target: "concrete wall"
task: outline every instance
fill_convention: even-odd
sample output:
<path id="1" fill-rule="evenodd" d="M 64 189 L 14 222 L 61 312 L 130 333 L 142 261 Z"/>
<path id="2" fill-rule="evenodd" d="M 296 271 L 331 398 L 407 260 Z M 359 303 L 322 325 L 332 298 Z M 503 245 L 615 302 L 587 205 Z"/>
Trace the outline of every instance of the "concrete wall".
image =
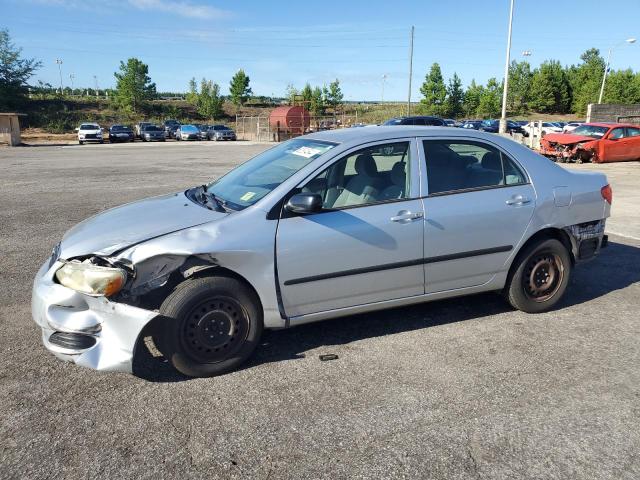
<path id="1" fill-rule="evenodd" d="M 6 143 L 11 146 L 15 146 L 20 145 L 21 141 L 19 120 L 17 115 L 4 115 L 0 114 L 0 143 Z"/>
<path id="2" fill-rule="evenodd" d="M 640 104 L 630 104 L 626 105 L 618 104 L 591 104 L 588 106 L 587 121 L 590 122 L 603 122 L 640 123 Z"/>

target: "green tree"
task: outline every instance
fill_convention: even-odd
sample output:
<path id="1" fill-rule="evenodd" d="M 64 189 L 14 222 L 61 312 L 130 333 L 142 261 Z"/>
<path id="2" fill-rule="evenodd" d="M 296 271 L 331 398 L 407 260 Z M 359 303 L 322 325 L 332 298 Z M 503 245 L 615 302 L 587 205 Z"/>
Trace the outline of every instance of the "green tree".
<path id="1" fill-rule="evenodd" d="M 439 64 L 433 63 L 428 74 L 425 76 L 425 80 L 420 89 L 423 97 L 420 101 L 422 106 L 421 110 L 428 114 L 443 116 L 446 110 L 446 98 L 447 92 Z"/>
<path id="2" fill-rule="evenodd" d="M 189 81 L 188 91 L 186 95 L 186 99 L 188 103 L 195 105 L 197 104 L 198 96 L 198 88 L 197 83 L 195 77 L 192 77 Z"/>
<path id="3" fill-rule="evenodd" d="M 318 115 L 323 113 L 324 109 L 324 98 L 322 90 L 320 87 L 317 86 L 313 88 L 310 106 L 310 110 L 314 115 Z"/>
<path id="4" fill-rule="evenodd" d="M 252 93 L 250 86 L 250 78 L 241 68 L 233 77 L 230 82 L 230 96 L 232 103 L 238 107 L 244 105 Z"/>
<path id="5" fill-rule="evenodd" d="M 310 84 L 308 83 L 307 82 L 301 91 L 300 94 L 302 96 L 303 106 L 309 110 L 310 106 L 312 99 L 313 94 L 313 90 Z"/>
<path id="6" fill-rule="evenodd" d="M 464 98 L 463 108 L 464 112 L 467 117 L 473 117 L 478 115 L 478 108 L 480 104 L 480 100 L 484 94 L 484 87 L 481 85 L 477 85 L 473 78 L 471 82 L 465 93 Z"/>
<path id="7" fill-rule="evenodd" d="M 611 71 L 607 77 L 603 98 L 603 103 L 624 104 L 631 104 L 640 103 L 640 73 L 635 73 L 630 69 L 625 70 Z"/>
<path id="8" fill-rule="evenodd" d="M 220 94 L 220 88 L 218 84 L 204 78 L 203 78 L 200 85 L 200 91 L 197 97 L 197 108 L 199 114 L 208 119 L 214 120 L 223 114 L 223 104 L 224 100 Z"/>
<path id="9" fill-rule="evenodd" d="M 117 81 L 115 95 L 117 103 L 124 109 L 134 112 L 138 112 L 145 102 L 153 98 L 156 93 L 156 87 L 148 75 L 148 66 L 136 58 L 129 58 L 126 63 L 120 61 L 120 72 L 114 72 Z"/>
<path id="10" fill-rule="evenodd" d="M 501 109 L 502 87 L 502 82 L 498 82 L 495 78 L 490 78 L 487 83 L 480 96 L 478 107 L 476 113 L 483 117 L 497 117 L 500 113 Z"/>
<path id="11" fill-rule="evenodd" d="M 520 113 L 528 111 L 529 107 L 530 93 L 531 83 L 533 75 L 531 71 L 530 64 L 526 61 L 519 62 L 515 60 L 511 62 L 509 69 L 509 80 L 507 102 L 507 110 L 514 113 Z"/>
<path id="12" fill-rule="evenodd" d="M 12 43 L 8 30 L 2 29 L 0 32 L 0 109 L 6 109 L 18 107 L 24 100 L 25 95 L 28 91 L 27 82 L 37 69 L 41 66 L 41 62 L 34 59 L 21 59 L 22 49 L 17 47 Z"/>
<path id="13" fill-rule="evenodd" d="M 605 62 L 601 56 L 599 50 L 595 48 L 591 48 L 581 55 L 582 64 L 570 67 L 567 72 L 571 87 L 572 93 L 572 111 L 582 115 L 586 114 L 587 104 L 597 102 L 603 74 L 604 74 Z"/>
<path id="14" fill-rule="evenodd" d="M 326 104 L 332 108 L 334 113 L 338 107 L 342 105 L 343 101 L 343 94 L 340 87 L 340 83 L 338 79 L 336 79 L 330 83 L 328 89 L 324 89 L 324 93 Z"/>
<path id="15" fill-rule="evenodd" d="M 539 68 L 535 70 L 531 81 L 530 98 L 530 105 L 533 110 L 543 113 L 565 113 L 569 110 L 570 104 L 570 87 L 566 72 L 558 61 L 553 60 L 549 60 L 542 63 Z"/>
<path id="16" fill-rule="evenodd" d="M 295 101 L 295 97 L 299 94 L 298 90 L 295 88 L 293 84 L 288 84 L 286 88 L 286 96 L 288 99 L 290 104 L 293 105 Z"/>
<path id="17" fill-rule="evenodd" d="M 459 117 L 464 112 L 464 92 L 462 88 L 462 82 L 459 76 L 454 71 L 453 77 L 449 79 L 449 83 L 447 87 L 446 110 L 446 115 L 455 118 Z"/>

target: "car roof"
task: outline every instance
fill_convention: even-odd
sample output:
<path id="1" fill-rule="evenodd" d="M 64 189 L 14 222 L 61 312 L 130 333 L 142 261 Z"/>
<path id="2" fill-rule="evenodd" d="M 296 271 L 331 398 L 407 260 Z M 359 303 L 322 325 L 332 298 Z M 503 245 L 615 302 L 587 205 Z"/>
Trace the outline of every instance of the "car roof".
<path id="1" fill-rule="evenodd" d="M 638 129 L 639 125 L 620 123 L 610 122 L 588 122 L 590 123 L 585 123 L 582 125 L 587 126 L 596 126 L 609 128 L 618 127 L 634 127 Z"/>
<path id="2" fill-rule="evenodd" d="M 348 128 L 315 132 L 304 136 L 308 138 L 338 143 L 344 143 L 355 142 L 362 143 L 388 139 L 419 136 L 419 137 L 458 136 L 463 136 L 467 137 L 472 136 L 483 139 L 497 138 L 491 134 L 453 127 L 437 126 L 406 126 L 374 126 L 366 128 Z"/>

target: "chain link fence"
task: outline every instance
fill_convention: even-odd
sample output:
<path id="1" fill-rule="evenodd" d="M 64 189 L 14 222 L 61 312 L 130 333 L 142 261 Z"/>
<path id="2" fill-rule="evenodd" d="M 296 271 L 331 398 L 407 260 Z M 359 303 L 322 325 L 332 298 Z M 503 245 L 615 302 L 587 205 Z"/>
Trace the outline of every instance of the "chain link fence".
<path id="1" fill-rule="evenodd" d="M 357 113 L 353 114 L 343 114 L 316 116 L 310 116 L 308 126 L 304 128 L 291 128 L 274 126 L 270 125 L 268 114 L 260 115 L 236 115 L 236 135 L 239 140 L 244 140 L 262 142 L 274 142 L 283 141 L 303 134 L 326 130 L 330 130 L 355 126 L 360 126 Z"/>

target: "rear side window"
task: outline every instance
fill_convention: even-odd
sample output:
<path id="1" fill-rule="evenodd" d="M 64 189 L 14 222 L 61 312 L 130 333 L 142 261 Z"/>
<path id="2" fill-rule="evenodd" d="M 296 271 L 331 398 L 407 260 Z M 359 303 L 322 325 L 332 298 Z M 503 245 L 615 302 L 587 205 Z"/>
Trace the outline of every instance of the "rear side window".
<path id="1" fill-rule="evenodd" d="M 640 128 L 627 128 L 627 136 L 629 137 L 633 137 L 640 136 Z"/>
<path id="2" fill-rule="evenodd" d="M 526 176 L 516 164 L 499 150 L 483 142 L 452 140 L 424 140 L 423 145 L 426 163 L 429 195 L 451 193 L 455 192 L 523 184 L 527 182 Z"/>

